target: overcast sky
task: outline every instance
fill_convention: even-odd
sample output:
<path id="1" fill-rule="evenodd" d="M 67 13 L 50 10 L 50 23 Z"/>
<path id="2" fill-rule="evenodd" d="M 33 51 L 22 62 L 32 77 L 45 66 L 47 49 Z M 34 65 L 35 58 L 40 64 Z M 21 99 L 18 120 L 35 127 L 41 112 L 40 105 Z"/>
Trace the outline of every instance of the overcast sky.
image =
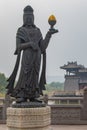
<path id="1" fill-rule="evenodd" d="M 64 70 L 60 70 L 60 66 L 67 64 L 67 61 L 76 61 L 79 63 L 77 64 L 82 64 L 87 67 L 87 0 L 0 0 L 0 72 L 5 74 L 8 77 L 11 73 L 14 67 L 16 57 L 14 54 L 16 44 L 15 40 L 17 29 L 21 26 L 23 22 L 22 23 L 23 10 L 25 6 L 30 5 L 34 8 L 35 21 L 35 25 L 39 27 L 44 37 L 50 27 L 48 23 L 48 17 L 52 14 L 56 15 L 57 23 L 54 27 L 59 30 L 59 33 L 58 33 L 53 36 L 47 49 L 47 75 L 49 75 L 58 76 L 56 75 L 64 76 Z"/>

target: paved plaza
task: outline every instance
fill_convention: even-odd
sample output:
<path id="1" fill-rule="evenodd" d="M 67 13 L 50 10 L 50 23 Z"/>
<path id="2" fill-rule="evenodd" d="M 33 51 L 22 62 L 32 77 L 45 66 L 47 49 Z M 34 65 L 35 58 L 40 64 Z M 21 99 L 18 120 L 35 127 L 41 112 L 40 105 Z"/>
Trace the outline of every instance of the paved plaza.
<path id="1" fill-rule="evenodd" d="M 50 129 L 51 130 L 87 130 L 87 125 L 52 125 Z M 6 126 L 7 125 L 1 125 L 0 123 L 0 130 L 8 130 Z"/>

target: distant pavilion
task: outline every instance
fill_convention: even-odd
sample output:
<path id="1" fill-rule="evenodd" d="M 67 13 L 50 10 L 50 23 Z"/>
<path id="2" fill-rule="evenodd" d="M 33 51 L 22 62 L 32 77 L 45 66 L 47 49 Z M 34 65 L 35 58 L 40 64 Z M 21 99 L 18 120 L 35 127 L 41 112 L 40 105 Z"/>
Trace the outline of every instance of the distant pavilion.
<path id="1" fill-rule="evenodd" d="M 69 62 L 65 65 L 60 67 L 62 69 L 66 70 L 65 79 L 64 86 L 64 90 L 67 91 L 74 91 L 83 89 L 86 85 L 87 87 L 87 68 L 84 67 L 84 65 L 78 65 L 77 62 Z"/>

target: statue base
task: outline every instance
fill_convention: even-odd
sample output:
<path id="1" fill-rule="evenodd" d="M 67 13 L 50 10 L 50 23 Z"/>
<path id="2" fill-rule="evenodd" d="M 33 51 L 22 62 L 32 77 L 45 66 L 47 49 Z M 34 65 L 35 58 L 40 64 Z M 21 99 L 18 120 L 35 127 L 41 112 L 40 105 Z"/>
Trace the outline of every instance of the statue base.
<path id="1" fill-rule="evenodd" d="M 16 103 L 12 104 L 12 108 L 33 108 L 42 107 L 46 107 L 46 104 L 45 103 L 35 102 L 24 102 L 20 103 Z"/>
<path id="2" fill-rule="evenodd" d="M 7 124 L 8 130 L 49 130 L 50 128 L 51 119 L 50 114 L 51 116 L 51 110 L 49 106 L 45 106 L 47 107 L 30 108 L 13 108 L 11 107 L 7 108 Z"/>

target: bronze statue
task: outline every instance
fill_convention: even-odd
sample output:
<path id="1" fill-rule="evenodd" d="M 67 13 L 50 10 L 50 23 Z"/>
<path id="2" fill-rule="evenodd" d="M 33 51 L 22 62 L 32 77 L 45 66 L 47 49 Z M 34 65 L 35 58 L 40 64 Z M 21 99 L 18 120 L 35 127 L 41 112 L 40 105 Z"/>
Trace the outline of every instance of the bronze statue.
<path id="1" fill-rule="evenodd" d="M 16 48 L 15 55 L 17 55 L 17 58 L 15 66 L 13 72 L 9 78 L 8 81 L 7 90 L 7 94 L 9 94 L 11 96 L 16 98 L 16 102 L 21 103 L 21 102 L 25 102 L 28 100 L 33 102 L 38 100 L 37 99 L 40 95 L 44 95 L 43 94 L 42 90 L 45 90 L 46 79 L 45 78 L 46 59 L 46 49 L 47 47 L 52 34 L 56 33 L 58 31 L 54 29 L 48 31 L 45 37 L 45 39 L 43 39 L 41 32 L 39 28 L 35 26 L 34 22 L 34 18 L 33 9 L 31 6 L 26 6 L 24 9 L 23 22 L 23 26 L 20 27 L 17 32 L 16 39 Z M 21 68 L 19 78 L 17 83 L 15 87 L 14 86 L 15 79 L 17 74 L 20 60 L 21 52 L 23 51 L 21 63 Z M 41 60 L 41 53 L 43 57 L 42 70 L 42 72 L 39 80 L 39 76 Z"/>

